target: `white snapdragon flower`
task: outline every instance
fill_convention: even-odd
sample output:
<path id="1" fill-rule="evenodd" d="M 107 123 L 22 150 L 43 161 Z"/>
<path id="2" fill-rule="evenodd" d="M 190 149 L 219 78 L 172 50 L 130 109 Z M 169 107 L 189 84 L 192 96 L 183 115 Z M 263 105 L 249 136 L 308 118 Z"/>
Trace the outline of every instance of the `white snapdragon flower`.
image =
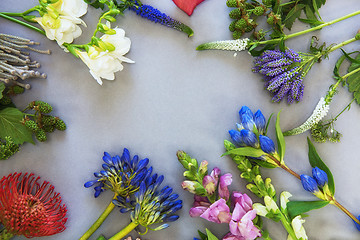
<path id="1" fill-rule="evenodd" d="M 287 203 L 289 202 L 289 198 L 293 195 L 292 194 L 286 191 L 285 191 L 281 193 L 280 196 L 280 205 L 282 210 L 286 209 L 287 207 Z"/>
<path id="2" fill-rule="evenodd" d="M 293 219 L 291 224 L 297 238 L 297 239 L 308 240 L 308 236 L 307 236 L 304 228 L 302 224 L 306 221 L 299 216 L 301 215 L 297 216 Z M 289 235 L 287 240 L 293 240 L 291 236 Z"/>
<path id="3" fill-rule="evenodd" d="M 83 16 L 87 11 L 87 4 L 81 0 L 59 0 L 57 3 L 51 4 L 47 6 L 47 12 L 42 17 L 34 18 L 45 31 L 47 37 L 51 40 L 56 40 L 59 46 L 61 46 L 65 43 L 71 43 L 74 39 L 78 37 L 82 34 L 82 29 L 77 25 L 81 24 L 86 26 L 85 22 L 79 17 Z"/>
<path id="4" fill-rule="evenodd" d="M 264 199 L 265 206 L 259 203 L 254 203 L 253 205 L 253 209 L 257 210 L 257 215 L 264 216 L 266 216 L 270 211 L 275 212 L 275 213 L 279 211 L 279 209 L 275 201 L 269 196 L 265 196 Z"/>
<path id="5" fill-rule="evenodd" d="M 101 79 L 102 78 L 109 80 L 114 80 L 115 78 L 114 74 L 115 72 L 123 70 L 122 62 L 134 63 L 135 62 L 123 56 L 125 54 L 130 50 L 131 42 L 129 38 L 125 37 L 125 30 L 118 28 L 113 28 L 117 33 L 112 35 L 106 34 L 100 38 L 105 45 L 108 45 L 109 50 L 104 50 L 100 48 L 95 46 L 91 46 L 87 52 L 83 52 L 78 50 L 75 51 L 85 64 L 89 67 L 91 75 L 95 78 L 100 85 L 103 83 Z"/>

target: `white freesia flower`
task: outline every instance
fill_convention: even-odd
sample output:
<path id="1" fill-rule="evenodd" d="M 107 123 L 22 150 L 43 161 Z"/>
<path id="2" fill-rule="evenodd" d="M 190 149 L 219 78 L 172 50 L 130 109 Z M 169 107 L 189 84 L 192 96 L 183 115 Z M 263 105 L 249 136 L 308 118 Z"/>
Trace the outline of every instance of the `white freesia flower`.
<path id="1" fill-rule="evenodd" d="M 56 40 L 59 46 L 61 46 L 65 43 L 71 43 L 75 38 L 79 37 L 82 33 L 82 31 L 78 25 L 79 24 L 86 26 L 85 22 L 79 18 L 84 15 L 87 11 L 87 4 L 81 0 L 59 0 L 57 3 L 51 4 L 47 6 L 47 12 L 42 17 L 34 18 L 45 31 L 47 37 L 51 40 Z"/>
<path id="2" fill-rule="evenodd" d="M 123 70 L 122 62 L 134 63 L 135 62 L 123 56 L 123 55 L 127 53 L 130 49 L 131 42 L 129 38 L 125 37 L 125 31 L 119 28 L 115 28 L 116 34 L 111 35 L 106 34 L 100 38 L 104 44 L 110 45 L 112 49 L 108 50 L 104 50 L 98 47 L 93 46 L 89 48 L 88 52 L 84 52 L 77 50 L 76 52 L 85 64 L 89 67 L 91 75 L 95 78 L 100 85 L 102 85 L 102 78 L 109 80 L 114 80 L 115 78 L 114 74 L 115 72 Z"/>
<path id="3" fill-rule="evenodd" d="M 319 101 L 312 114 L 302 125 L 291 130 L 284 132 L 284 136 L 287 136 L 300 134 L 310 129 L 316 124 L 323 118 L 327 115 L 327 113 L 329 110 L 329 102 L 328 104 L 322 96 Z"/>
<path id="4" fill-rule="evenodd" d="M 299 215 L 293 219 L 291 224 L 295 233 L 295 235 L 298 239 L 307 240 L 308 240 L 308 236 L 307 236 L 304 228 L 302 224 L 306 221 L 300 217 L 302 216 Z M 289 240 L 293 240 L 291 236 L 289 234 L 288 239 Z"/>

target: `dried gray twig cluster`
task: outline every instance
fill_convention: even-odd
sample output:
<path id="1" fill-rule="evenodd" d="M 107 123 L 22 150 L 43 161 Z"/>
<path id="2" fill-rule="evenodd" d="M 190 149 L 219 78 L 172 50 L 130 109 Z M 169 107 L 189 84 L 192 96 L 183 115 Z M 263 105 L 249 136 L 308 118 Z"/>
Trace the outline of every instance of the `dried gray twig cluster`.
<path id="1" fill-rule="evenodd" d="M 35 77 L 46 78 L 46 73 L 41 73 L 35 69 L 40 67 L 40 63 L 30 60 L 29 53 L 24 50 L 28 50 L 45 54 L 50 54 L 50 50 L 40 50 L 30 47 L 32 45 L 38 45 L 39 43 L 23 38 L 11 35 L 5 34 L 0 34 L 0 81 L 7 83 L 11 81 L 15 84 L 25 88 L 26 89 L 30 89 L 30 84 L 25 84 L 18 81 L 19 79 L 24 80 L 31 77 Z"/>

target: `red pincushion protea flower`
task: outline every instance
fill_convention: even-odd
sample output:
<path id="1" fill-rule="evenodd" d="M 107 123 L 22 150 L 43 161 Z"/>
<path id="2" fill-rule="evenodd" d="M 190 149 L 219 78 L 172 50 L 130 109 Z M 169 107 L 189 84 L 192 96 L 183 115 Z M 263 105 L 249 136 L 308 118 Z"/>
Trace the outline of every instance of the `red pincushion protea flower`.
<path id="1" fill-rule="evenodd" d="M 67 210 L 65 204 L 61 205 L 61 198 L 59 193 L 54 192 L 54 187 L 46 181 L 39 183 L 40 177 L 37 177 L 32 174 L 13 173 L 6 177 L 4 176 L 0 181 L 0 222 L 4 227 L 8 235 L 23 235 L 28 238 L 53 235 L 65 230 L 65 224 L 67 220 L 65 217 Z"/>

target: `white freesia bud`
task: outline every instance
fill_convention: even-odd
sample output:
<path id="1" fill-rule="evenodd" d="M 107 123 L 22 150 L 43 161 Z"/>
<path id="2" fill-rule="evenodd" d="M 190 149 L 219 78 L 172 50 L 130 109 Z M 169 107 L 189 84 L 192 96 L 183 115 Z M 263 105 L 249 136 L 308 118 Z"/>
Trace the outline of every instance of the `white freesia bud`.
<path id="1" fill-rule="evenodd" d="M 291 224 L 295 233 L 296 237 L 299 239 L 307 240 L 308 238 L 306 234 L 305 230 L 302 224 L 306 221 L 299 216 L 301 215 L 297 216 L 293 219 Z"/>
<path id="2" fill-rule="evenodd" d="M 71 43 L 75 38 L 79 37 L 82 33 L 82 31 L 78 25 L 79 24 L 86 26 L 85 22 L 79 18 L 84 15 L 87 11 L 87 5 L 84 1 L 80 0 L 59 0 L 57 3 L 51 4 L 47 7 L 47 11 L 42 17 L 38 17 L 34 19 L 45 31 L 47 37 L 51 40 L 56 40 L 59 46 L 61 46 L 65 43 Z"/>
<path id="3" fill-rule="evenodd" d="M 254 203 L 253 205 L 253 209 L 257 210 L 256 211 L 256 213 L 257 215 L 265 217 L 268 213 L 268 212 L 267 208 L 263 205 L 259 203 Z"/>
<path id="4" fill-rule="evenodd" d="M 281 193 L 280 196 L 280 205 L 282 210 L 283 210 L 287 208 L 287 204 L 289 201 L 288 199 L 293 195 L 289 193 L 290 192 L 285 191 Z"/>
<path id="5" fill-rule="evenodd" d="M 329 109 L 329 103 L 326 102 L 322 96 L 319 101 L 312 114 L 302 125 L 291 130 L 284 132 L 284 136 L 287 136 L 300 134 L 310 129 L 316 124 L 324 117 L 326 116 Z"/>
<path id="6" fill-rule="evenodd" d="M 119 28 L 115 28 L 116 34 L 110 35 L 106 34 L 100 38 L 105 43 L 110 44 L 115 48 L 112 51 L 106 50 L 105 51 L 99 48 L 94 46 L 89 48 L 88 52 L 84 52 L 77 50 L 75 51 L 85 64 L 89 67 L 91 75 L 95 78 L 100 85 L 103 83 L 101 79 L 102 78 L 109 80 L 114 80 L 115 78 L 114 74 L 115 72 L 123 70 L 122 62 L 134 63 L 135 62 L 123 56 L 123 55 L 127 53 L 130 49 L 131 42 L 129 38 L 125 37 L 125 31 Z"/>

